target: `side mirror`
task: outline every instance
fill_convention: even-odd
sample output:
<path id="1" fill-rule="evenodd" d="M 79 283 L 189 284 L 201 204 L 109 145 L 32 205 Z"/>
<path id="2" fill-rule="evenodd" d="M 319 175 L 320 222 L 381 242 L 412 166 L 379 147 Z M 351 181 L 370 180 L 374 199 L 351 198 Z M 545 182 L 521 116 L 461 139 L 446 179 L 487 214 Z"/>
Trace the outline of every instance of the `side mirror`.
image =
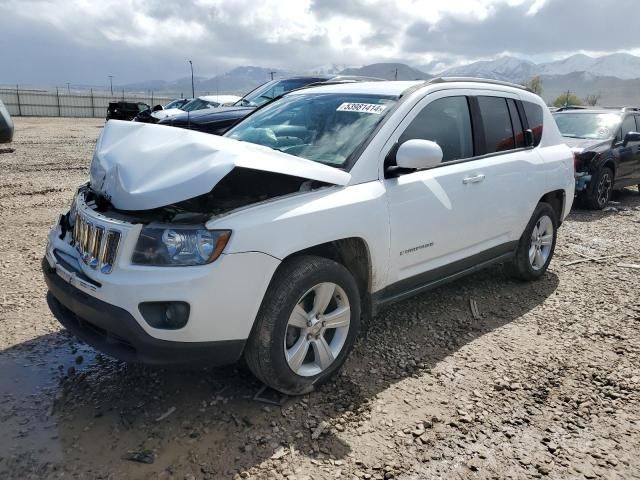
<path id="1" fill-rule="evenodd" d="M 640 142 L 640 133 L 636 132 L 629 132 L 624 136 L 623 146 L 626 146 L 627 144 L 636 142 Z"/>
<path id="2" fill-rule="evenodd" d="M 441 147 L 436 143 L 432 141 L 419 139 L 412 139 L 401 144 L 396 153 L 396 163 L 397 167 L 409 169 L 424 169 L 433 167 L 438 165 L 442 162 L 443 154 Z"/>
<path id="3" fill-rule="evenodd" d="M 159 105 L 154 106 L 152 110 L 154 112 L 158 111 L 163 110 L 163 106 L 158 104 Z"/>

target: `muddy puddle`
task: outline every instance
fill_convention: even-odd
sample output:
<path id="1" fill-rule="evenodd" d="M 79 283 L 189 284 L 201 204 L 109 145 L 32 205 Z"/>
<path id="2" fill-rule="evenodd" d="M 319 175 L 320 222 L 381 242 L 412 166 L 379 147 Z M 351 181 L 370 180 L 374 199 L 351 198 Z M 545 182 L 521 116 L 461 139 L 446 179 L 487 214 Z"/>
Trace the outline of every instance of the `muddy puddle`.
<path id="1" fill-rule="evenodd" d="M 98 462 L 126 476 L 151 476 L 185 462 L 194 455 L 202 454 L 210 458 L 212 448 L 219 452 L 227 451 L 229 455 L 214 454 L 220 461 L 215 470 L 226 469 L 240 459 L 237 442 L 230 441 L 237 434 L 280 414 L 252 398 L 261 386 L 243 369 L 236 367 L 217 369 L 163 369 L 124 364 L 97 353 L 91 348 L 75 341 L 63 333 L 54 333 L 0 353 L 0 420 L 3 425 L 3 434 L 0 438 L 0 478 L 10 478 L 17 465 L 31 465 L 38 475 L 46 476 L 53 475 L 59 466 Z"/>

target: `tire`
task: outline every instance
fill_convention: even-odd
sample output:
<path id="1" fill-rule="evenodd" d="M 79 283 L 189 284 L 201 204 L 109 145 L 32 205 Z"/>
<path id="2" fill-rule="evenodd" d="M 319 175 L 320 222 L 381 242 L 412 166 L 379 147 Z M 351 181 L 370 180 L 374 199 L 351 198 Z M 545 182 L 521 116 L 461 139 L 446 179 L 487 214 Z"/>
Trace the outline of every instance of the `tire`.
<path id="1" fill-rule="evenodd" d="M 601 210 L 606 206 L 610 199 L 613 191 L 614 175 L 612 170 L 607 167 L 602 167 L 593 177 L 584 194 L 583 201 L 586 207 L 592 209 Z"/>
<path id="2" fill-rule="evenodd" d="M 257 378 L 272 388 L 286 394 L 293 395 L 308 393 L 334 375 L 344 362 L 355 341 L 360 327 L 361 307 L 360 296 L 356 281 L 344 266 L 326 258 L 304 255 L 286 260 L 277 271 L 265 295 L 245 350 L 245 359 L 248 367 Z M 335 322 L 338 328 L 329 328 L 330 322 Z M 320 309 L 320 316 L 313 313 Z M 322 310 L 323 303 L 328 305 Z"/>
<path id="3" fill-rule="evenodd" d="M 556 212 L 548 203 L 541 202 L 536 207 L 532 216 L 519 241 L 515 256 L 508 268 L 512 276 L 520 280 L 527 281 L 537 280 L 544 275 L 553 256 L 557 237 L 558 219 Z"/>

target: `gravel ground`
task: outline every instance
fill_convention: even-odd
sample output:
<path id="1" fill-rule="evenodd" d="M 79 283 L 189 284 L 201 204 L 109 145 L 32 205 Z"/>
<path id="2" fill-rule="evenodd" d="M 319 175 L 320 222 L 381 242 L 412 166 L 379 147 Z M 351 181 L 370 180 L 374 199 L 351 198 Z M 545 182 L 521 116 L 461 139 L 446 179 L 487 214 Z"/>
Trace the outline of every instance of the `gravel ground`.
<path id="1" fill-rule="evenodd" d="M 187 372 L 128 366 L 98 354 L 63 333 L 45 305 L 45 288 L 39 268 L 48 228 L 70 202 L 74 188 L 84 181 L 101 120 L 16 118 L 15 152 L 0 154 L 0 253 L 0 478 L 285 478 L 289 479 L 360 478 L 640 478 L 640 270 L 621 267 L 618 263 L 640 263 L 640 196 L 635 188 L 619 193 L 608 212 L 575 211 L 561 228 L 555 257 L 545 278 L 532 284 L 513 283 L 499 266 L 382 311 L 371 323 L 338 378 L 314 394 L 285 400 L 281 407 L 252 400 L 260 386 L 242 367 Z M 478 303 L 479 319 L 471 314 L 470 301 Z M 585 257 L 609 257 L 595 263 Z"/>

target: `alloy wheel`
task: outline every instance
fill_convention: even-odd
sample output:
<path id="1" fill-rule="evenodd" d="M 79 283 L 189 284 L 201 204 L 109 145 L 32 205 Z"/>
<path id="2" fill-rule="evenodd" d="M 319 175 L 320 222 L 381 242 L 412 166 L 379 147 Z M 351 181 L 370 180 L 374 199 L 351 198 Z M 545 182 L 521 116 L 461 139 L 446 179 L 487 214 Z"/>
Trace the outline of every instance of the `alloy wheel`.
<path id="1" fill-rule="evenodd" d="M 597 198 L 598 204 L 603 208 L 609 200 L 611 194 L 612 186 L 612 180 L 610 174 L 605 172 L 600 179 L 597 188 Z"/>
<path id="2" fill-rule="evenodd" d="M 537 221 L 532 231 L 530 240 L 529 251 L 529 258 L 530 264 L 534 270 L 539 270 L 543 268 L 547 261 L 551 253 L 553 242 L 554 227 L 551 218 L 546 215 L 542 215 Z"/>
<path id="3" fill-rule="evenodd" d="M 284 341 L 284 351 L 287 362 L 292 371 L 301 376 L 314 376 L 326 370 L 335 360 L 341 352 L 344 346 L 348 335 L 351 318 L 351 310 L 348 298 L 343 289 L 337 284 L 330 282 L 323 282 L 311 288 L 299 299 L 290 316 Z"/>

